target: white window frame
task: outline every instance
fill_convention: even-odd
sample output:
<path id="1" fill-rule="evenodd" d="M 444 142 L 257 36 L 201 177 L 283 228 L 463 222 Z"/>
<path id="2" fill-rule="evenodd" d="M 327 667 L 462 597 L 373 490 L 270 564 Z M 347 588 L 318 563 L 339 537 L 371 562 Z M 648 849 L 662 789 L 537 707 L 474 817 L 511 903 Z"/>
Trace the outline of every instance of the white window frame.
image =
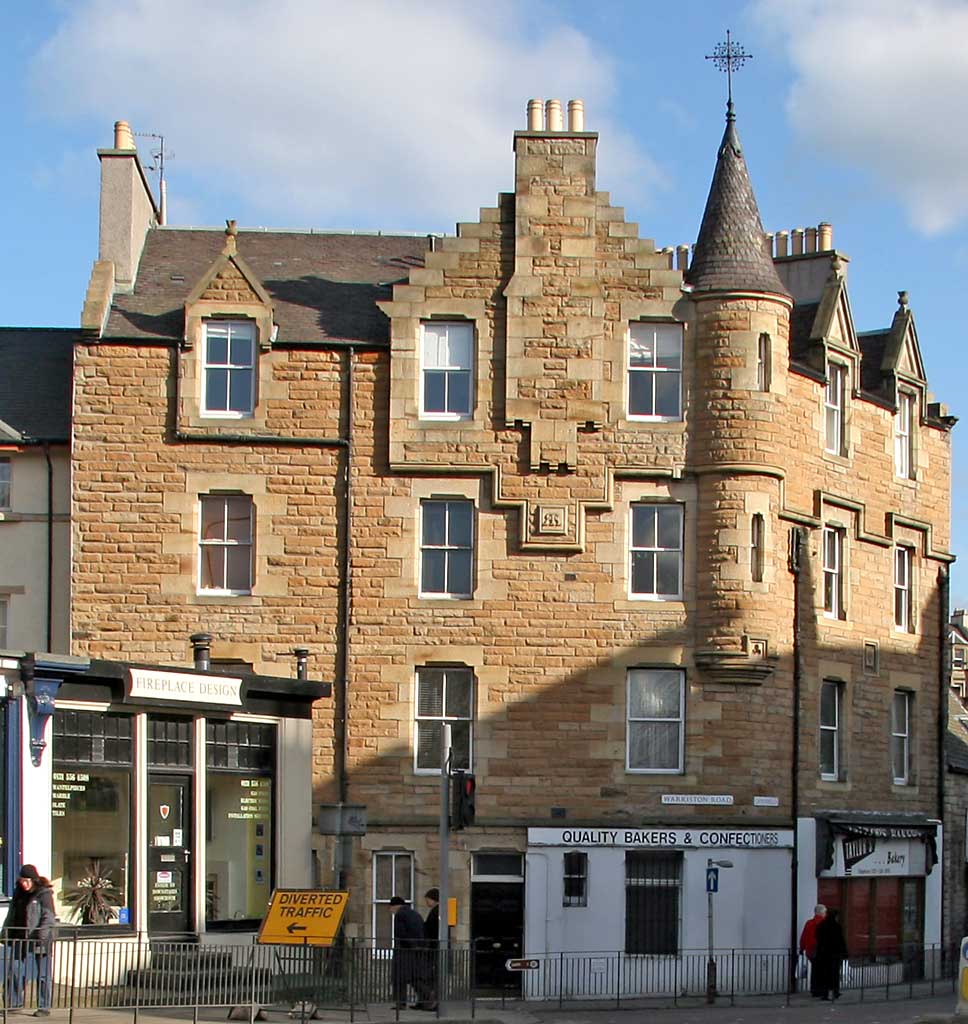
<path id="1" fill-rule="evenodd" d="M 251 496 L 237 493 L 226 494 L 215 493 L 199 495 L 198 505 L 197 570 L 197 591 L 199 595 L 244 596 L 252 593 L 254 581 L 255 506 Z M 204 550 L 209 547 L 232 548 L 240 546 L 247 547 L 249 552 L 249 583 L 247 589 L 232 589 L 225 587 L 203 587 L 203 564 Z M 229 499 L 247 499 L 249 510 L 249 527 L 248 542 L 235 541 L 228 538 L 227 513 Z M 223 529 L 221 538 L 207 539 L 202 537 L 204 518 L 203 506 L 208 501 L 223 501 Z M 223 564 L 223 582 L 227 579 L 228 551 Z"/>
<path id="2" fill-rule="evenodd" d="M 0 649 L 7 649 L 9 646 L 9 613 L 10 603 L 8 595 L 0 595 Z"/>
<path id="3" fill-rule="evenodd" d="M 831 619 L 845 619 L 844 582 L 844 559 L 846 530 L 835 526 L 824 526 L 822 538 L 823 592 L 824 616 Z"/>
<path id="4" fill-rule="evenodd" d="M 473 500 L 465 498 L 441 498 L 423 498 L 420 503 L 419 528 L 420 532 L 419 573 L 419 593 L 422 598 L 467 600 L 473 597 L 475 584 L 476 508 Z M 425 557 L 429 552 L 444 552 L 444 586 L 446 587 L 449 568 L 453 553 L 470 551 L 467 590 L 429 590 L 426 585 Z M 427 506 L 431 504 L 440 504 L 445 506 L 445 539 L 442 545 L 428 544 L 425 535 L 425 518 Z M 451 528 L 450 523 L 451 511 L 456 506 L 469 508 L 470 518 L 470 540 L 469 545 L 450 543 Z"/>
<path id="5" fill-rule="evenodd" d="M 415 908 L 415 893 L 414 856 L 413 852 L 404 850 L 391 850 L 387 851 L 374 851 L 371 863 L 371 932 L 373 947 L 378 956 L 390 958 L 392 951 L 392 928 L 390 941 L 384 946 L 380 946 L 378 940 L 377 914 L 379 906 L 389 906 L 389 902 L 393 895 L 399 895 L 409 900 L 409 906 Z M 410 890 L 409 894 L 391 892 L 388 896 L 377 893 L 377 885 L 379 874 L 377 863 L 381 858 L 389 858 L 391 863 L 390 876 L 394 881 L 397 877 L 397 860 L 404 859 L 409 862 L 409 880 Z"/>
<path id="6" fill-rule="evenodd" d="M 12 506 L 11 502 L 12 498 L 12 460 L 7 457 L 0 457 L 0 510 L 10 510 Z"/>
<path id="7" fill-rule="evenodd" d="M 446 666 L 438 665 L 427 665 L 417 667 L 415 682 L 413 751 L 414 773 L 420 775 L 440 775 L 440 765 L 425 767 L 419 766 L 419 736 L 421 724 L 435 722 L 439 724 L 467 723 L 468 731 L 468 754 L 467 763 L 459 763 L 455 757 L 452 761 L 452 770 L 473 771 L 474 757 L 474 715 L 476 690 L 474 672 L 470 667 L 461 665 Z M 421 703 L 420 692 L 423 673 L 440 672 L 444 673 L 441 715 L 425 715 L 420 712 Z M 448 684 L 450 677 L 459 675 L 468 681 L 468 706 L 466 715 L 447 714 L 448 706 Z"/>
<path id="8" fill-rule="evenodd" d="M 908 785 L 911 781 L 911 725 L 914 694 L 910 691 L 898 689 L 893 691 L 891 709 L 891 767 L 893 783 L 897 785 Z M 900 775 L 897 770 L 900 756 L 902 770 Z M 899 716 L 899 705 L 901 712 Z"/>
<path id="9" fill-rule="evenodd" d="M 895 476 L 904 479 L 912 479 L 913 457 L 913 417 L 915 406 L 915 397 L 911 392 L 899 391 L 897 396 L 898 406 L 894 416 L 894 456 Z"/>
<path id="10" fill-rule="evenodd" d="M 769 392 L 771 385 L 771 352 L 770 335 L 763 331 L 759 336 L 757 342 L 756 385 L 756 390 L 760 392 Z"/>
<path id="11" fill-rule="evenodd" d="M 898 632 L 911 632 L 913 627 L 913 590 L 912 585 L 913 551 L 908 545 L 895 545 L 893 556 L 894 569 L 893 578 L 894 614 L 894 630 Z"/>
<path id="12" fill-rule="evenodd" d="M 254 415 L 257 371 L 256 336 L 256 326 L 253 320 L 216 319 L 204 321 L 202 348 L 202 415 L 209 418 L 243 419 Z M 232 376 L 242 372 L 248 372 L 250 376 L 249 397 L 244 409 L 229 409 Z M 224 373 L 226 377 L 226 408 L 212 408 L 209 404 L 209 389 L 210 373 Z M 226 340 L 226 357 L 224 362 L 213 362 L 210 358 L 210 342 L 217 336 Z M 246 362 L 234 362 L 232 357 L 233 341 L 248 341 L 248 356 Z"/>
<path id="13" fill-rule="evenodd" d="M 952 652 L 952 666 L 958 668 L 964 668 L 966 662 L 965 649 L 962 645 L 953 645 Z"/>
<path id="14" fill-rule="evenodd" d="M 467 420 L 472 417 L 474 405 L 474 369 L 476 353 L 475 325 L 469 321 L 433 321 L 421 322 L 419 354 L 420 364 L 419 387 L 420 419 L 451 421 Z M 427 380 L 428 373 L 442 373 L 444 377 L 445 397 L 445 410 L 427 410 Z M 467 399 L 465 408 L 448 409 L 451 383 L 462 377 L 466 377 Z M 441 359 L 439 354 L 440 344 L 438 340 L 436 355 L 432 356 L 428 349 L 432 346 L 427 333 L 441 332 L 448 337 L 445 345 L 449 354 L 447 359 Z M 449 344 L 452 332 L 456 341 L 461 336 L 467 351 L 467 361 L 455 361 L 450 356 L 454 347 Z"/>
<path id="15" fill-rule="evenodd" d="M 675 668 L 639 667 L 627 670 L 626 683 L 626 771 L 635 774 L 680 774 L 684 771 L 685 715 L 685 671 Z M 671 767 L 662 767 L 636 766 L 632 764 L 632 733 L 634 724 L 651 722 L 672 723 L 677 726 L 677 764 Z M 649 676 L 674 674 L 678 676 L 678 708 L 676 715 L 632 716 L 632 685 L 639 680 L 647 683 Z"/>
<path id="16" fill-rule="evenodd" d="M 848 372 L 846 364 L 830 362 L 827 369 L 827 379 L 824 395 L 825 425 L 825 450 L 842 456 L 845 452 L 846 417 L 845 412 Z"/>
<path id="17" fill-rule="evenodd" d="M 826 781 L 840 781 L 842 768 L 842 727 L 844 686 L 840 680 L 823 679 L 821 686 L 821 693 L 819 705 L 819 755 L 820 778 Z M 834 709 L 834 720 L 830 722 L 824 722 L 823 713 L 823 691 L 829 687 L 835 692 Z M 823 740 L 825 734 L 833 736 L 833 770 L 825 772 L 823 761 Z"/>
<path id="18" fill-rule="evenodd" d="M 653 502 L 643 501 L 631 503 L 629 511 L 628 529 L 629 543 L 628 576 L 629 597 L 633 600 L 666 601 L 682 600 L 683 590 L 684 562 L 684 509 L 682 504 L 673 502 Z M 658 569 L 658 557 L 672 553 L 677 554 L 678 578 L 678 586 L 675 593 L 657 593 Z M 676 511 L 678 518 L 678 539 L 676 548 L 659 546 L 658 527 L 658 512 Z M 636 554 L 653 554 L 653 591 L 635 591 L 634 586 L 635 573 L 634 569 Z M 634 542 L 635 536 L 635 521 L 637 512 L 651 512 L 655 517 L 654 546 L 636 546 Z"/>
<path id="19" fill-rule="evenodd" d="M 630 324 L 627 334 L 626 351 L 626 407 L 629 420 L 657 422 L 680 422 L 683 418 L 683 327 L 678 323 L 639 321 Z M 659 375 L 675 374 L 677 386 L 677 412 L 673 415 L 660 415 L 653 413 L 635 412 L 632 408 L 632 386 L 633 374 L 651 375 L 652 408 L 655 410 L 656 382 Z M 658 348 L 661 337 L 674 341 L 678 349 L 678 368 L 658 366 Z M 638 335 L 643 344 L 651 344 L 652 364 L 633 364 L 633 349 Z"/>

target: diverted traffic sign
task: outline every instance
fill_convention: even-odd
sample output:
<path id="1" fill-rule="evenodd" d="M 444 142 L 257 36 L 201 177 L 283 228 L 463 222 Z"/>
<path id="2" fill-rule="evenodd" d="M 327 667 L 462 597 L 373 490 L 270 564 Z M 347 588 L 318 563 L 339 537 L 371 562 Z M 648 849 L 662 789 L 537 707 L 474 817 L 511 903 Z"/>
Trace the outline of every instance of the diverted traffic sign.
<path id="1" fill-rule="evenodd" d="M 510 971 L 516 971 L 537 970 L 541 964 L 537 958 L 524 958 L 522 959 L 508 959 L 505 963 L 505 968 Z"/>
<path id="2" fill-rule="evenodd" d="M 348 898 L 348 892 L 292 889 L 275 889 L 272 894 L 269 905 L 259 931 L 258 942 L 264 944 L 290 944 L 324 946 L 331 946 L 340 925 Z"/>

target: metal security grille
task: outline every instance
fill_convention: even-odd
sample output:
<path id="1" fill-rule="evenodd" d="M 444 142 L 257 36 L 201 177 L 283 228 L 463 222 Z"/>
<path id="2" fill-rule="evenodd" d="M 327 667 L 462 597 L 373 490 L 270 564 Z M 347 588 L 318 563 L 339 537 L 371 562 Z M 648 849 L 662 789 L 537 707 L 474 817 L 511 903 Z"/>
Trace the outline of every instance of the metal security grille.
<path id="1" fill-rule="evenodd" d="M 53 723 L 54 750 L 57 761 L 84 764 L 115 764 L 128 765 L 132 764 L 133 740 L 133 720 L 131 715 L 68 710 L 58 710 Z"/>
<path id="2" fill-rule="evenodd" d="M 206 725 L 206 760 L 208 768 L 244 769 L 269 772 L 273 770 L 275 759 L 275 727 L 267 723 L 208 721 Z"/>
<path id="3" fill-rule="evenodd" d="M 185 718 L 157 716 L 151 716 L 148 720 L 148 765 L 154 767 L 169 767 L 190 768 L 192 764 L 192 720 Z"/>
<path id="4" fill-rule="evenodd" d="M 629 954 L 674 954 L 678 953 L 682 867 L 682 853 L 674 851 L 627 851 L 626 856 L 626 934 L 625 951 Z"/>

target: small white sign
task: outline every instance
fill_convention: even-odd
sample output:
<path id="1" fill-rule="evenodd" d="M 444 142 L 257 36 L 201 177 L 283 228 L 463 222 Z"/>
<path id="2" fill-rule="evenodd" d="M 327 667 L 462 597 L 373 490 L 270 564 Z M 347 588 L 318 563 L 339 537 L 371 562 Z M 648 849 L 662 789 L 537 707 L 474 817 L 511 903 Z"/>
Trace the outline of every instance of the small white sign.
<path id="1" fill-rule="evenodd" d="M 172 836 L 172 845 L 180 848 L 183 844 L 183 829 L 173 829 Z"/>
<path id="2" fill-rule="evenodd" d="M 242 706 L 241 692 L 242 678 L 195 675 L 184 673 L 134 668 L 129 668 L 129 696 L 135 698 L 223 705 Z"/>
<path id="3" fill-rule="evenodd" d="M 755 796 L 753 800 L 753 805 L 759 807 L 779 807 L 779 798 L 771 796 Z"/>
<path id="4" fill-rule="evenodd" d="M 171 846 L 170 837 L 166 835 L 155 835 L 153 845 L 156 847 L 166 847 Z"/>
<path id="5" fill-rule="evenodd" d="M 156 883 L 159 885 L 168 885 L 172 884 L 173 878 L 173 872 L 169 870 L 165 870 L 156 872 Z"/>
<path id="6" fill-rule="evenodd" d="M 734 804 L 734 797 L 730 795 L 686 794 L 663 794 L 660 801 L 664 805 L 715 805 L 728 806 Z"/>

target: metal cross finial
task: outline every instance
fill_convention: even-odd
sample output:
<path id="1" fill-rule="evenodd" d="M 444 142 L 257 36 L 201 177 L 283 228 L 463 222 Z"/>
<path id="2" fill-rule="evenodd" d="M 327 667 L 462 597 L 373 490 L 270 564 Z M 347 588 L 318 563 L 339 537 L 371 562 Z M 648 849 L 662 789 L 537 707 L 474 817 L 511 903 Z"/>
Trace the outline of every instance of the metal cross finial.
<path id="1" fill-rule="evenodd" d="M 731 114 L 733 106 L 731 82 L 732 71 L 743 67 L 747 60 L 752 59 L 752 55 L 745 52 L 741 46 L 732 43 L 730 30 L 726 29 L 726 43 L 720 43 L 715 46 L 712 54 L 706 55 L 705 59 L 713 61 L 719 69 L 727 73 L 728 89 L 728 110 Z"/>

